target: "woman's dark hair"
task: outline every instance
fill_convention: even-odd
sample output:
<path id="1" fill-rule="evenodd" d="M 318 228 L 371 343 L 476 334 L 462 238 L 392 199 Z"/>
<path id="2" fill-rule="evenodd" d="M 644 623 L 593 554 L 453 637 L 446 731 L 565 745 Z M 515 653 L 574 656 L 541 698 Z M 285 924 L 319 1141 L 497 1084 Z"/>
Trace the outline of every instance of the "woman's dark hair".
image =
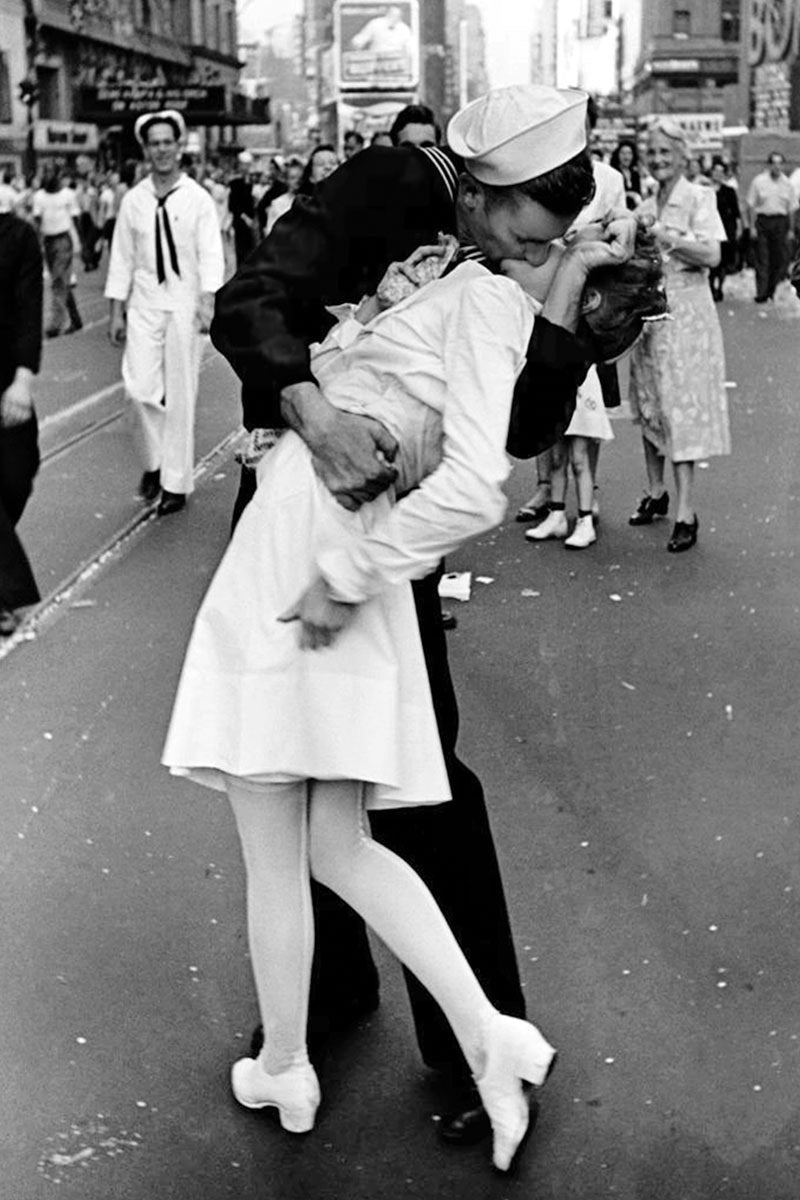
<path id="1" fill-rule="evenodd" d="M 61 172 L 59 166 L 48 164 L 44 169 L 42 174 L 41 185 L 44 191 L 51 193 L 55 193 L 59 191 L 61 186 Z"/>
<path id="2" fill-rule="evenodd" d="M 635 169 L 638 165 L 638 149 L 634 141 L 627 139 L 621 139 L 610 156 L 610 165 L 614 168 L 620 170 L 620 152 L 623 147 L 629 148 L 632 153 L 632 157 L 631 168 Z"/>
<path id="3" fill-rule="evenodd" d="M 594 195 L 595 183 L 591 157 L 585 148 L 569 161 L 540 176 L 523 183 L 504 187 L 497 187 L 476 181 L 486 197 L 487 209 L 508 203 L 517 204 L 524 200 L 533 200 L 552 213 L 559 216 L 568 216 L 576 214 L 587 205 Z"/>
<path id="4" fill-rule="evenodd" d="M 393 145 L 398 145 L 398 138 L 403 129 L 412 124 L 428 125 L 432 126 L 435 132 L 436 143 L 438 144 L 441 138 L 441 131 L 432 109 L 424 104 L 412 104 L 406 106 L 398 112 L 390 128 L 389 132 Z"/>
<path id="5" fill-rule="evenodd" d="M 590 344 L 593 355 L 598 362 L 612 361 L 630 349 L 641 334 L 646 321 L 662 317 L 668 312 L 668 302 L 664 285 L 662 256 L 654 235 L 648 230 L 639 227 L 636 236 L 634 254 L 630 260 L 619 266 L 602 267 L 590 272 L 586 284 L 587 291 L 595 290 L 601 294 L 601 304 L 582 318 L 582 334 Z"/>
<path id="6" fill-rule="evenodd" d="M 320 143 L 312 151 L 305 165 L 298 190 L 298 194 L 308 196 L 313 195 L 316 184 L 312 183 L 311 176 L 315 157 L 321 152 L 328 152 L 336 155 L 336 149 L 331 143 Z"/>

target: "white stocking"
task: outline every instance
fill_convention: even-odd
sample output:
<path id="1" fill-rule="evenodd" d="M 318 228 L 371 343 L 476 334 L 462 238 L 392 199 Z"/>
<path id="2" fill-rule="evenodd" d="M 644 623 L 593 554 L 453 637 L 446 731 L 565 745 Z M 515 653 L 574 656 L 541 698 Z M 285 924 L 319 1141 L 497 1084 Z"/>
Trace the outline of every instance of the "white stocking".
<path id="1" fill-rule="evenodd" d="M 473 1074 L 481 1070 L 482 1026 L 493 1010 L 430 891 L 417 874 L 404 860 L 373 840 L 367 830 L 364 809 L 364 785 L 350 781 L 313 781 L 310 785 L 309 821 L 310 831 L 309 847 L 312 875 L 349 903 L 436 999 L 450 1023 Z"/>
<path id="2" fill-rule="evenodd" d="M 264 1034 L 264 1046 L 259 1057 L 265 1070 L 274 1075 L 307 1061 L 306 1028 L 314 933 L 309 881 L 307 796 L 309 787 L 305 781 L 289 784 L 253 784 L 228 776 L 226 786 L 237 824 L 247 875 L 247 909 L 250 952 Z"/>

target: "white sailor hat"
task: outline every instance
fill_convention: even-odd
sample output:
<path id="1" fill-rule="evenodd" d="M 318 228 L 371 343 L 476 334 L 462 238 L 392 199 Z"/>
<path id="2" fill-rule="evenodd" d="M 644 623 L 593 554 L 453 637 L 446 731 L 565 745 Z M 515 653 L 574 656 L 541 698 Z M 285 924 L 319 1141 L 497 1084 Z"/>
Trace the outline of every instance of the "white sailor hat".
<path id="1" fill-rule="evenodd" d="M 148 129 L 151 125 L 157 123 L 165 123 L 171 125 L 179 142 L 186 138 L 186 126 L 182 114 L 176 110 L 163 110 L 158 112 L 144 114 L 137 118 L 134 127 L 134 135 L 139 144 L 144 147 Z"/>
<path id="2" fill-rule="evenodd" d="M 567 162 L 586 147 L 586 111 L 588 96 L 584 91 L 533 85 L 518 85 L 492 90 L 456 113 L 448 124 L 447 140 L 451 149 L 463 159 L 467 169 L 478 181 L 494 186 L 509 186 L 522 183 L 542 175 Z"/>

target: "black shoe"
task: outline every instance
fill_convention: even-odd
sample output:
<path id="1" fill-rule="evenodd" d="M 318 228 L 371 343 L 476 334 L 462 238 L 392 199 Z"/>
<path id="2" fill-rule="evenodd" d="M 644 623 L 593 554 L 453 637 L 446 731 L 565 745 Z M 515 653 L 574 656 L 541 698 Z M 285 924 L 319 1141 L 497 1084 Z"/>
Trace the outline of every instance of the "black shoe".
<path id="1" fill-rule="evenodd" d="M 667 550 L 672 553 L 677 553 L 685 551 L 693 547 L 697 543 L 698 527 L 698 520 L 696 514 L 693 521 L 688 523 L 676 521 L 671 537 L 667 545 Z"/>
<path id="2" fill-rule="evenodd" d="M 646 495 L 642 498 L 635 513 L 629 519 L 629 525 L 634 526 L 650 525 L 655 518 L 664 516 L 668 513 L 669 501 L 669 494 L 665 491 L 657 498 Z"/>
<path id="3" fill-rule="evenodd" d="M 173 493 L 163 489 L 156 515 L 161 516 L 170 515 L 183 509 L 186 504 L 186 496 L 182 494 Z"/>
<path id="4" fill-rule="evenodd" d="M 0 610 L 0 637 L 11 637 L 16 631 L 21 622 L 21 616 L 16 611 L 4 608 Z"/>
<path id="5" fill-rule="evenodd" d="M 446 610 L 442 610 L 442 628 L 447 631 L 457 628 L 458 620 L 453 612 Z"/>
<path id="6" fill-rule="evenodd" d="M 471 1087 L 464 1096 L 464 1107 L 443 1116 L 438 1126 L 438 1132 L 440 1139 L 451 1145 L 474 1145 L 492 1135 L 491 1123 L 488 1115 L 482 1104 L 477 1088 Z M 530 1115 L 527 1137 L 533 1129 L 538 1118 L 539 1110 L 539 1102 L 529 1095 Z"/>
<path id="7" fill-rule="evenodd" d="M 138 490 L 139 496 L 148 504 L 153 502 L 159 497 L 161 489 L 160 484 L 160 471 L 157 469 L 150 471 L 145 471 L 141 478 Z"/>
<path id="8" fill-rule="evenodd" d="M 82 330 L 83 326 L 83 322 L 79 321 L 70 325 L 65 331 L 66 334 L 70 334 L 78 332 Z"/>

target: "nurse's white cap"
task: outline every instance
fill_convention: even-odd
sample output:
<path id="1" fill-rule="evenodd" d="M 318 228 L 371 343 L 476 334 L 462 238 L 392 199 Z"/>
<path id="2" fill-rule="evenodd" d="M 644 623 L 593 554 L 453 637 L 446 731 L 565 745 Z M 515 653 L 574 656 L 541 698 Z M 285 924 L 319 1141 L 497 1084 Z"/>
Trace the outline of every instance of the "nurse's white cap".
<path id="1" fill-rule="evenodd" d="M 175 132 L 177 142 L 186 139 L 186 126 L 182 114 L 176 110 L 163 110 L 158 112 L 143 114 L 136 121 L 134 127 L 134 135 L 139 144 L 144 146 L 148 129 L 153 123 L 165 123 L 171 125 Z"/>
<path id="2" fill-rule="evenodd" d="M 448 146 L 462 158 L 467 169 L 478 181 L 494 186 L 512 186 L 540 176 L 567 162 L 586 147 L 586 112 L 588 97 L 583 91 L 530 84 L 495 89 L 469 104 L 454 115 L 447 128 Z"/>

